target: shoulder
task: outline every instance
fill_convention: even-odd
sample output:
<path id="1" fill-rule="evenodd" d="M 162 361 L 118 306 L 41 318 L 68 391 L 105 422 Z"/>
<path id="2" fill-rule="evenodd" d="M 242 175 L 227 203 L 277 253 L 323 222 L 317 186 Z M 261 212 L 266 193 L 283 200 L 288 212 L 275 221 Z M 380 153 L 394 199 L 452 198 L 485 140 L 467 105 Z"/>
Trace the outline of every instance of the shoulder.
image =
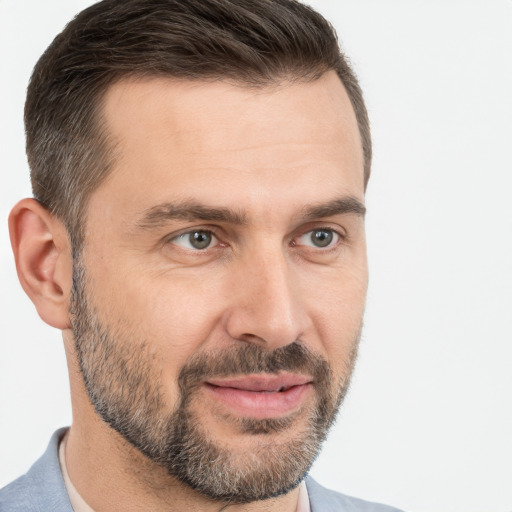
<path id="1" fill-rule="evenodd" d="M 62 477 L 58 460 L 58 447 L 59 441 L 66 429 L 59 429 L 52 437 L 46 451 L 39 460 L 35 462 L 27 473 L 0 490 L 0 512 L 35 512 L 52 510 L 62 512 L 71 512 L 72 510 Z"/>
<path id="2" fill-rule="evenodd" d="M 401 512 L 397 509 L 386 505 L 367 501 L 342 494 L 325 488 L 319 484 L 310 477 L 306 477 L 306 484 L 312 512 Z"/>

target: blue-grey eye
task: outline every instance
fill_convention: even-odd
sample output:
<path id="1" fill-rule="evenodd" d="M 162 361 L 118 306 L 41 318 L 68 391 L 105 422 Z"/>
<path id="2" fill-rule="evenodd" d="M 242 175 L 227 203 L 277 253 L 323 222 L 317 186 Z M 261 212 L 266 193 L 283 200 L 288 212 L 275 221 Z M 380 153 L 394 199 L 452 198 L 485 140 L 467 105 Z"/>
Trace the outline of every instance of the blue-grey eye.
<path id="1" fill-rule="evenodd" d="M 311 239 L 312 243 L 318 247 L 325 247 L 331 244 L 333 240 L 334 236 L 333 232 L 329 230 L 316 230 L 311 233 Z"/>
<path id="2" fill-rule="evenodd" d="M 329 229 L 316 229 L 309 231 L 298 237 L 297 242 L 298 245 L 308 246 L 312 247 L 323 248 L 328 247 L 339 240 L 340 235 L 333 230 Z"/>
<path id="3" fill-rule="evenodd" d="M 188 249 L 203 250 L 208 248 L 216 238 L 212 232 L 205 230 L 194 230 L 196 231 L 191 231 L 178 236 L 171 240 L 175 244 Z"/>

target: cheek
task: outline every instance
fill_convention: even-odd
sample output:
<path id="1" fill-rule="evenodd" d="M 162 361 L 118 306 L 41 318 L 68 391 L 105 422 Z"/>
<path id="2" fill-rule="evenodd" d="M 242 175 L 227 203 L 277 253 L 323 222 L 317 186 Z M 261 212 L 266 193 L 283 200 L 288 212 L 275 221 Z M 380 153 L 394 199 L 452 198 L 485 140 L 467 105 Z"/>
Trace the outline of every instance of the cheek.
<path id="1" fill-rule="evenodd" d="M 366 298 L 368 278 L 365 260 L 361 259 L 361 263 L 341 271 L 333 272 L 322 280 L 323 285 L 316 287 L 316 293 L 311 293 L 308 308 L 311 314 L 319 348 L 331 364 L 335 372 L 341 377 L 346 375 L 351 356 L 358 343 L 361 330 Z M 311 291 L 313 282 L 308 287 Z"/>
<path id="2" fill-rule="evenodd" d="M 159 383 L 163 399 L 171 407 L 180 399 L 177 384 L 178 375 L 191 356 L 201 350 L 202 345 L 206 343 L 220 315 L 216 308 L 217 302 L 211 298 L 207 286 L 192 286 L 188 279 L 183 279 L 174 275 L 149 276 L 140 272 L 130 271 L 126 266 L 123 272 L 103 270 L 90 275 L 89 292 L 90 301 L 95 310 L 99 320 L 108 329 L 117 344 L 128 345 L 131 353 L 138 354 L 147 361 L 151 370 L 151 379 Z"/>
<path id="3" fill-rule="evenodd" d="M 145 274 L 138 268 L 132 269 L 125 267 L 123 272 L 106 272 L 95 282 L 102 282 L 101 291 L 94 294 L 96 306 L 100 314 L 101 319 L 111 325 L 118 325 L 125 333 L 129 329 L 131 337 L 145 342 L 158 352 L 160 357 L 175 365 L 183 364 L 202 344 L 207 338 L 221 314 L 214 296 L 215 283 L 210 280 L 192 280 L 187 276 L 181 276 L 177 273 L 163 272 L 157 275 L 149 272 Z"/>

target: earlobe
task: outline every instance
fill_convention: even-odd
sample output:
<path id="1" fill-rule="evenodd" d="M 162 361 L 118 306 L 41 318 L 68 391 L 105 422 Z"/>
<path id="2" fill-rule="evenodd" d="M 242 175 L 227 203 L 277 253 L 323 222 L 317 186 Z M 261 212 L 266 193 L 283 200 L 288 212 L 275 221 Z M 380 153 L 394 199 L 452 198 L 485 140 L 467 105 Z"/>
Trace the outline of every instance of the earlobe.
<path id="1" fill-rule="evenodd" d="M 72 265 L 71 250 L 66 230 L 63 224 L 34 199 L 22 199 L 12 210 L 9 217 L 9 228 L 12 247 L 16 263 L 17 272 L 21 285 L 34 304 L 41 318 L 51 326 L 61 329 L 69 329 L 69 302 L 72 280 Z"/>

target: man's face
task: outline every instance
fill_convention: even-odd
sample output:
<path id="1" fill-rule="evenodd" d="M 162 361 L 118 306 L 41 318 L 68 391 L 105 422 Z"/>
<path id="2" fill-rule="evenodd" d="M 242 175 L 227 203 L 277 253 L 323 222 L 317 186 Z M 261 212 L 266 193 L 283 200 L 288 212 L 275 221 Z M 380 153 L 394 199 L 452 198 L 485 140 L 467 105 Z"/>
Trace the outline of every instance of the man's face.
<path id="1" fill-rule="evenodd" d="M 367 281 L 363 204 L 363 156 L 354 112 L 338 77 L 332 72 L 311 83 L 286 84 L 275 88 L 251 89 L 223 83 L 196 83 L 157 79 L 119 82 L 108 91 L 103 105 L 107 128 L 116 142 L 117 159 L 112 173 L 93 194 L 89 202 L 84 249 L 75 267 L 73 332 L 87 391 L 99 415 L 149 458 L 168 469 L 169 473 L 211 498 L 250 501 L 286 492 L 300 481 L 316 454 L 347 388 L 361 327 Z"/>

